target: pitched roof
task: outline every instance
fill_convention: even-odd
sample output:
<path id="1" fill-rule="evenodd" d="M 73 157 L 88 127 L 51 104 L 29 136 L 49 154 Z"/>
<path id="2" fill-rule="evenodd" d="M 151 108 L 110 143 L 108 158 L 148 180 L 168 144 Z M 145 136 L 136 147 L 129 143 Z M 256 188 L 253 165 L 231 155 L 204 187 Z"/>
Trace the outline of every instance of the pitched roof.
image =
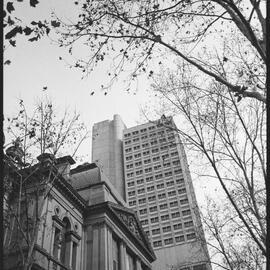
<path id="1" fill-rule="evenodd" d="M 146 234 L 144 232 L 139 221 L 135 212 L 130 209 L 111 202 L 104 202 L 96 205 L 88 206 L 85 212 L 85 216 L 95 213 L 107 213 L 110 218 L 115 222 L 117 222 L 118 225 L 127 236 L 131 238 L 133 242 L 143 253 L 146 258 L 151 262 L 155 261 L 156 257 L 151 245 Z"/>

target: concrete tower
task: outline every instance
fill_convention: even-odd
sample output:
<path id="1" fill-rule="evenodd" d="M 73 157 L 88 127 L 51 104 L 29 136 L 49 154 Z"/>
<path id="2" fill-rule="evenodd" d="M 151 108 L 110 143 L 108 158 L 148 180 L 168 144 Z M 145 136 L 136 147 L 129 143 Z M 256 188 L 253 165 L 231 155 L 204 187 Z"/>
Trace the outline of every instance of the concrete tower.
<path id="1" fill-rule="evenodd" d="M 92 162 L 97 163 L 100 168 L 103 172 L 109 179 L 114 186 L 123 198 L 125 199 L 124 181 L 123 170 L 123 164 L 122 143 L 123 131 L 126 127 L 119 115 L 114 115 L 113 120 L 107 120 L 94 124 L 92 131 Z"/>

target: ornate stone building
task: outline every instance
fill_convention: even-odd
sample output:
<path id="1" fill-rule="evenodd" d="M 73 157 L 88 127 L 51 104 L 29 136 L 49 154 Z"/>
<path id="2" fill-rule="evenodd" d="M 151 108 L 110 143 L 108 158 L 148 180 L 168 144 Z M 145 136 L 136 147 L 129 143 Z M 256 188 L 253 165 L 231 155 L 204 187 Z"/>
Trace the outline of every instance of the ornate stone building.
<path id="1" fill-rule="evenodd" d="M 6 208 L 6 225 L 4 238 L 5 260 L 4 258 L 5 270 L 22 269 L 26 264 L 31 265 L 31 269 L 82 270 L 151 270 L 151 264 L 155 259 L 155 255 L 134 211 L 126 207 L 125 202 L 107 178 L 94 163 L 81 165 L 71 170 L 70 166 L 76 162 L 69 156 L 56 159 L 48 153 L 38 157 L 39 163 L 26 169 L 21 170 L 9 164 L 13 164 L 7 156 L 5 160 L 5 169 L 6 182 L 12 184 L 6 194 L 7 201 Z"/>

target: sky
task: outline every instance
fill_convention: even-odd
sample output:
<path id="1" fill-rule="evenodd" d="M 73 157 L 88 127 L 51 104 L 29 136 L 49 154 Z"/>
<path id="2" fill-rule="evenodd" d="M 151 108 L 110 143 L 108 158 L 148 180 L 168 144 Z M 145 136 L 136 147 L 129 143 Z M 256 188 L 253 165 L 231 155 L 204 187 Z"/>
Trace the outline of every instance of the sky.
<path id="1" fill-rule="evenodd" d="M 17 111 L 19 99 L 23 99 L 28 110 L 31 111 L 37 99 L 47 96 L 52 99 L 53 103 L 58 107 L 63 109 L 67 108 L 74 109 L 80 113 L 82 121 L 88 126 L 90 130 L 94 123 L 108 119 L 112 119 L 114 114 L 119 114 L 128 127 L 147 121 L 141 112 L 142 107 L 146 104 L 149 95 L 146 91 L 148 86 L 148 82 L 144 80 L 139 83 L 143 85 L 136 94 L 124 91 L 124 84 L 120 81 L 116 82 L 106 96 L 100 90 L 100 86 L 106 76 L 107 63 L 97 69 L 88 78 L 82 78 L 82 73 L 78 70 L 69 68 L 65 61 L 67 54 L 63 49 L 58 47 L 53 41 L 46 37 L 36 42 L 30 43 L 24 38 L 18 38 L 16 48 L 8 47 L 4 54 L 4 61 L 11 60 L 11 64 L 4 67 L 4 115 L 14 115 Z M 42 18 L 48 19 L 52 10 L 59 16 L 65 18 L 71 18 L 76 15 L 76 10 L 73 1 L 65 1 L 61 0 L 55 1 L 41 1 L 35 9 L 19 3 L 14 4 L 18 17 L 23 19 L 23 21 L 30 22 L 35 19 L 39 20 Z M 96 91 L 94 95 L 90 95 L 92 91 Z M 85 147 L 80 151 L 86 152 Z M 64 60 L 59 60 L 60 55 Z M 48 90 L 42 90 L 46 86 Z"/>
<path id="2" fill-rule="evenodd" d="M 4 53 L 4 61 L 9 59 L 12 64 L 4 66 L 4 113 L 5 117 L 14 115 L 18 110 L 19 99 L 22 99 L 28 111 L 31 111 L 34 107 L 36 100 L 46 96 L 50 98 L 60 111 L 66 108 L 72 110 L 76 109 L 81 115 L 81 119 L 87 126 L 90 132 L 94 123 L 109 119 L 113 119 L 113 114 L 119 114 L 128 128 L 148 121 L 143 112 L 143 110 L 152 111 L 152 115 L 155 115 L 154 109 L 157 104 L 152 95 L 150 90 L 150 83 L 143 77 L 140 78 L 138 85 L 138 91 L 129 93 L 125 91 L 123 82 L 120 80 L 116 82 L 106 96 L 104 94 L 99 87 L 106 77 L 107 62 L 102 66 L 97 69 L 88 77 L 82 79 L 82 73 L 78 70 L 69 68 L 65 61 L 59 59 L 60 55 L 65 60 L 68 54 L 61 48 L 57 47 L 53 40 L 45 37 L 37 42 L 32 43 L 23 38 L 18 38 L 16 48 L 8 47 Z M 34 9 L 18 2 L 14 3 L 16 15 L 24 21 L 29 23 L 33 20 L 49 19 L 52 11 L 62 18 L 71 18 L 76 15 L 76 10 L 73 1 L 57 0 L 41 1 Z M 89 137 L 81 146 L 77 154 L 84 156 L 84 162 L 91 162 L 91 132 Z M 206 190 L 206 186 L 194 173 L 192 176 L 196 186 L 198 186 L 197 193 L 199 204 L 203 202 L 204 198 L 203 194 Z M 189 166 L 195 166 L 196 162 L 189 159 Z M 213 183 L 210 189 L 215 189 L 216 185 Z M 42 90 L 46 86 L 48 90 Z M 181 124 L 176 118 L 178 125 Z M 91 95 L 94 90 L 95 94 Z"/>
<path id="3" fill-rule="evenodd" d="M 65 61 L 59 59 L 60 56 L 64 59 L 70 59 L 68 55 L 63 49 L 58 47 L 53 40 L 45 37 L 37 42 L 32 43 L 23 38 L 18 38 L 16 48 L 8 47 L 4 52 L 4 61 L 9 59 L 12 64 L 4 66 L 4 117 L 11 116 L 18 112 L 19 99 L 23 99 L 24 103 L 29 111 L 33 109 L 37 99 L 48 96 L 61 111 L 67 107 L 80 113 L 81 119 L 91 131 L 93 124 L 102 121 L 109 119 L 113 119 L 113 114 L 119 114 L 128 128 L 148 121 L 143 113 L 143 109 L 151 112 L 150 118 L 154 115 L 158 104 L 150 90 L 150 82 L 144 77 L 140 77 L 137 92 L 129 92 L 125 91 L 124 83 L 120 80 L 116 82 L 106 96 L 100 90 L 100 86 L 106 78 L 106 72 L 108 65 L 106 61 L 88 77 L 82 79 L 82 73 L 78 70 L 69 68 Z M 76 16 L 76 8 L 74 1 L 60 0 L 46 0 L 40 2 L 36 8 L 26 7 L 25 3 L 18 2 L 14 2 L 15 10 L 19 18 L 28 23 L 34 20 L 50 19 L 50 14 L 53 10 L 59 17 L 71 19 Z M 217 198 L 221 202 L 224 195 L 216 179 L 206 178 L 201 177 L 202 174 L 208 174 L 208 166 L 202 166 L 198 167 L 198 164 L 203 165 L 200 159 L 193 156 L 187 155 L 192 178 L 199 207 L 206 207 L 206 195 L 211 195 L 212 198 Z M 78 154 L 84 156 L 83 162 L 91 162 L 91 132 L 90 136 L 80 147 Z M 177 126 L 181 128 L 181 117 L 175 118 Z M 42 90 L 46 85 L 47 91 Z M 76 49 L 80 51 L 81 47 Z M 197 175 L 195 171 L 201 174 Z M 80 163 L 75 164 L 77 167 Z M 90 95 L 94 91 L 94 95 Z"/>

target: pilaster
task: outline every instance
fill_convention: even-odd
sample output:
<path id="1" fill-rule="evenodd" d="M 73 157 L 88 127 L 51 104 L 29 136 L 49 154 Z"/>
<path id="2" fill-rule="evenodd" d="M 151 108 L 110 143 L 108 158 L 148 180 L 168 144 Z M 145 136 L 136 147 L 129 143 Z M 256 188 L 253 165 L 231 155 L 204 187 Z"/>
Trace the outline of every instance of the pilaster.
<path id="1" fill-rule="evenodd" d="M 112 245 L 112 233 L 111 229 L 107 228 L 107 255 L 108 253 L 107 258 L 107 266 L 108 270 L 113 270 L 113 262 Z"/>
<path id="2" fill-rule="evenodd" d="M 101 224 L 99 229 L 100 231 L 99 238 L 100 236 L 100 251 L 99 256 L 100 254 L 99 261 L 100 259 L 99 268 L 101 270 L 108 270 L 108 263 L 107 265 L 108 257 L 108 252 L 107 254 L 108 247 L 107 234 L 107 230 L 108 230 L 104 222 L 103 224 Z"/>
<path id="3" fill-rule="evenodd" d="M 65 257 L 65 265 L 71 268 L 72 264 L 72 251 L 73 243 L 71 239 L 71 238 L 66 242 Z"/>
<path id="4" fill-rule="evenodd" d="M 100 247 L 100 236 L 99 238 L 100 232 L 98 223 L 97 225 L 96 223 L 94 227 L 93 225 L 93 238 L 92 255 L 92 269 L 100 270 L 99 265 Z"/>
<path id="5" fill-rule="evenodd" d="M 142 270 L 141 266 L 141 262 L 139 258 L 137 256 L 136 259 L 136 270 Z"/>
<path id="6" fill-rule="evenodd" d="M 90 224 L 86 229 L 86 247 L 84 255 L 85 257 L 85 268 L 83 269 L 91 269 L 92 265 L 93 251 L 93 232 L 92 227 Z"/>
<path id="7" fill-rule="evenodd" d="M 125 270 L 127 268 L 126 261 L 127 254 L 126 253 L 126 246 L 124 242 L 122 240 L 120 243 L 120 268 L 121 270 Z"/>

